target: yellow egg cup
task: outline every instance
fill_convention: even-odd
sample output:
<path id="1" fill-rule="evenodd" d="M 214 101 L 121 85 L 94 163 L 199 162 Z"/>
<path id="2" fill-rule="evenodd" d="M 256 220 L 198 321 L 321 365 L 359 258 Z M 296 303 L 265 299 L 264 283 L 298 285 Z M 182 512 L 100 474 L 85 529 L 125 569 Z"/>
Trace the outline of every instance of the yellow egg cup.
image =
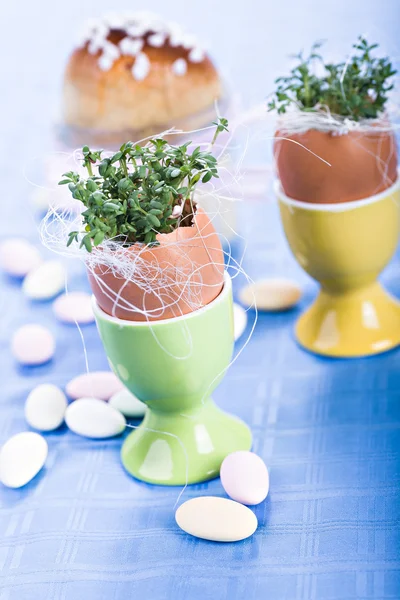
<path id="1" fill-rule="evenodd" d="M 380 194 L 364 199 L 347 203 L 323 205 L 300 202 L 285 196 L 278 181 L 275 188 L 279 201 L 281 217 L 285 233 L 291 249 L 300 266 L 321 285 L 319 295 L 313 304 L 298 320 L 295 331 L 298 342 L 306 349 L 318 354 L 335 357 L 359 357 L 377 354 L 391 349 L 400 344 L 400 303 L 386 292 L 376 280 L 393 255 L 397 247 L 400 229 L 400 183 L 399 178 L 395 184 Z"/>

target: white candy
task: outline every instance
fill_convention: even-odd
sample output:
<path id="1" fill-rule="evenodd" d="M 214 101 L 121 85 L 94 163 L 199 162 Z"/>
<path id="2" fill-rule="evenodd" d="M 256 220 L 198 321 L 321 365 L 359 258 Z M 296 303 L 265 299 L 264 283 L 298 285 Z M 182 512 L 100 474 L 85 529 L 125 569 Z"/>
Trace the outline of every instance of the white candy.
<path id="1" fill-rule="evenodd" d="M 30 393 L 25 403 L 25 417 L 29 425 L 34 428 L 41 431 L 51 431 L 57 429 L 64 422 L 64 416 L 67 406 L 67 400 L 65 394 L 56 386 L 52 384 L 41 384 L 34 388 Z"/>
<path id="2" fill-rule="evenodd" d="M 0 481 L 6 486 L 12 488 L 18 488 L 23 486 L 33 479 L 42 468 L 46 460 L 48 452 L 48 448 L 46 440 L 39 434 L 32 432 L 22 432 L 11 437 L 2 447 L 0 451 Z"/>
<path id="3" fill-rule="evenodd" d="M 57 261 L 46 261 L 28 274 L 23 283 L 23 290 L 26 296 L 35 300 L 45 300 L 53 298 L 57 295 L 65 288 L 66 274 L 65 270 L 61 262 Z"/>
<path id="4" fill-rule="evenodd" d="M 183 76 L 186 74 L 187 70 L 187 63 L 185 59 L 181 58 L 176 59 L 172 65 L 172 69 L 174 73 L 178 76 Z"/>
<path id="5" fill-rule="evenodd" d="M 92 308 L 91 297 L 88 293 L 76 291 L 78 292 L 69 292 L 58 297 L 53 304 L 53 309 L 56 316 L 59 320 L 65 323 L 69 323 L 88 324 L 94 322 L 94 316 Z"/>
<path id="6" fill-rule="evenodd" d="M 288 279 L 280 278 L 275 279 L 261 280 L 242 289 L 239 296 L 241 302 L 247 306 L 252 306 L 255 302 L 258 310 L 263 311 L 277 311 L 286 310 L 294 306 L 299 300 L 302 294 L 301 290 L 297 283 Z"/>
<path id="7" fill-rule="evenodd" d="M 233 305 L 234 327 L 234 337 L 235 341 L 239 339 L 243 333 L 246 327 L 247 323 L 247 314 L 245 310 L 239 304 L 235 303 Z"/>
<path id="8" fill-rule="evenodd" d="M 16 331 L 12 337 L 11 346 L 12 354 L 21 364 L 33 366 L 43 364 L 51 359 L 55 350 L 55 341 L 51 332 L 46 328 L 40 325 L 34 324 L 30 324 L 21 327 Z"/>
<path id="9" fill-rule="evenodd" d="M 38 267 L 42 261 L 41 255 L 37 249 L 25 239 L 21 238 L 11 238 L 4 241 L 0 244 L 0 268 L 7 273 L 15 277 L 24 277 L 30 272 Z"/>
<path id="10" fill-rule="evenodd" d="M 251 510 L 243 505 L 228 499 L 217 497 L 205 496 L 191 499 L 182 504 L 177 510 L 175 516 L 178 526 L 186 532 L 196 537 L 208 540 L 222 542 L 232 542 L 242 540 L 252 535 L 257 528 L 258 524 L 257 518 Z"/>
<path id="11" fill-rule="evenodd" d="M 112 437 L 120 434 L 124 431 L 126 424 L 124 416 L 118 411 L 102 400 L 90 397 L 91 398 L 81 398 L 71 403 L 68 407 L 65 414 L 65 420 L 69 428 L 75 433 L 82 436 L 97 439 Z"/>
<path id="12" fill-rule="evenodd" d="M 113 372 L 105 371 L 93 371 L 95 372 L 85 373 L 80 375 L 69 381 L 66 387 L 66 394 L 72 399 L 76 399 L 84 397 L 94 397 L 103 400 L 109 400 L 114 394 L 123 389 L 123 385 Z"/>
<path id="13" fill-rule="evenodd" d="M 234 500 L 243 504 L 250 505 L 256 505 L 263 501 L 267 496 L 269 489 L 269 476 L 267 468 L 262 459 L 254 453 L 249 451 L 236 451 L 227 456 L 222 463 L 220 471 L 221 482 L 227 494 Z"/>
<path id="14" fill-rule="evenodd" d="M 146 411 L 146 405 L 137 398 L 128 390 L 124 388 L 112 396 L 109 401 L 109 405 L 122 413 L 125 417 L 130 418 L 138 418 L 143 417 Z"/>
<path id="15" fill-rule="evenodd" d="M 145 79 L 148 75 L 150 71 L 150 61 L 146 54 L 141 52 L 137 56 L 135 60 L 134 64 L 132 68 L 132 75 L 136 80 L 141 81 Z"/>

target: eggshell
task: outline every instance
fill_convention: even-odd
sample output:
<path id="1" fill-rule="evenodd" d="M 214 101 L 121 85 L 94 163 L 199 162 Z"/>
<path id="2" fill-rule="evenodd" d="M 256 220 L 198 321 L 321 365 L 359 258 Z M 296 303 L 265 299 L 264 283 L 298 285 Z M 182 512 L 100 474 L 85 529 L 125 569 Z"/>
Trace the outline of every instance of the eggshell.
<path id="1" fill-rule="evenodd" d="M 124 387 L 115 374 L 109 371 L 94 371 L 92 372 L 82 374 L 69 381 L 66 387 L 66 394 L 72 399 L 76 399 L 84 397 L 90 397 L 97 398 L 101 400 L 107 400 Z"/>
<path id="2" fill-rule="evenodd" d="M 270 278 L 272 279 L 261 280 L 247 286 L 240 291 L 239 297 L 241 302 L 247 306 L 253 306 L 255 301 L 256 306 L 259 311 L 279 311 L 286 310 L 294 306 L 300 299 L 302 295 L 301 289 L 296 282 L 282 278 Z"/>
<path id="3" fill-rule="evenodd" d="M 247 322 L 247 314 L 245 310 L 239 304 L 235 303 L 233 304 L 234 326 L 234 337 L 235 341 L 239 339 L 243 333 L 246 328 Z"/>
<path id="4" fill-rule="evenodd" d="M 2 447 L 0 451 L 0 481 L 6 486 L 12 488 L 18 488 L 23 486 L 33 479 L 42 468 L 46 460 L 48 452 L 48 446 L 46 440 L 39 434 L 32 432 L 22 432 L 11 437 Z"/>
<path id="5" fill-rule="evenodd" d="M 67 409 L 65 415 L 65 420 L 70 430 L 79 435 L 90 438 L 97 439 L 112 437 L 120 434 L 124 431 L 126 424 L 124 416 L 117 410 L 104 401 L 94 398 L 81 398 L 70 404 Z"/>
<path id="6" fill-rule="evenodd" d="M 21 327 L 16 331 L 12 337 L 11 346 L 12 353 L 16 360 L 25 365 L 37 365 L 42 364 L 50 360 L 53 356 L 55 349 L 55 341 L 53 335 L 46 327 L 36 324 L 29 324 Z"/>
<path id="7" fill-rule="evenodd" d="M 268 494 L 269 488 L 269 474 L 266 466 L 262 459 L 254 453 L 249 451 L 237 451 L 228 455 L 221 464 L 220 474 L 221 482 L 227 494 L 234 500 L 243 504 L 250 505 L 254 505 L 258 504 L 264 500 Z"/>
<path id="8" fill-rule="evenodd" d="M 53 304 L 53 309 L 56 316 L 59 320 L 65 323 L 69 323 L 88 324 L 94 322 L 94 316 L 91 301 L 91 296 L 84 292 L 75 291 L 63 294 L 56 299 Z"/>
<path id="9" fill-rule="evenodd" d="M 23 291 L 28 298 L 35 300 L 45 300 L 53 298 L 61 292 L 65 287 L 66 273 L 62 264 L 58 261 L 45 261 L 38 267 L 27 275 L 23 283 Z"/>
<path id="10" fill-rule="evenodd" d="M 10 275 L 16 277 L 24 277 L 30 272 L 38 267 L 42 261 L 41 255 L 40 254 L 36 247 L 23 238 L 11 238 L 4 241 L 0 245 L 0 265 L 1 269 Z"/>
<path id="11" fill-rule="evenodd" d="M 62 424 L 67 406 L 67 400 L 65 395 L 60 388 L 52 384 L 41 384 L 34 388 L 30 393 L 25 403 L 25 418 L 30 426 L 41 431 L 51 431 L 58 428 Z"/>
<path id="12" fill-rule="evenodd" d="M 150 248 L 136 244 L 126 249 L 127 256 L 136 262 L 137 282 L 127 281 L 120 275 L 111 271 L 108 264 L 101 264 L 101 248 L 97 249 L 99 263 L 92 272 L 88 271 L 89 281 L 98 304 L 103 311 L 118 318 L 135 321 L 160 320 L 187 314 L 208 304 L 218 296 L 223 286 L 224 270 L 224 258 L 220 240 L 208 216 L 200 208 L 195 217 L 193 226 L 179 228 L 171 233 L 158 235 L 159 246 Z"/>
<path id="13" fill-rule="evenodd" d="M 124 388 L 118 392 L 111 397 L 109 401 L 109 405 L 118 410 L 126 417 L 131 418 L 138 418 L 143 417 L 146 411 L 146 405 L 137 398 L 128 390 Z"/>
<path id="14" fill-rule="evenodd" d="M 198 497 L 188 500 L 177 509 L 175 516 L 178 526 L 187 533 L 196 537 L 208 540 L 220 542 L 233 542 L 242 540 L 252 535 L 257 528 L 258 522 L 254 513 L 248 508 L 232 500 L 218 497 L 205 496 L 203 497 Z"/>
<path id="15" fill-rule="evenodd" d="M 295 135 L 277 131 L 276 138 L 274 144 L 274 156 L 279 177 L 285 194 L 295 200 L 314 203 L 338 203 L 352 201 L 368 197 L 383 191 L 392 185 L 397 180 L 397 154 L 395 133 L 391 130 L 388 122 L 382 122 L 388 131 L 364 131 L 352 131 L 343 135 L 337 135 L 312 129 Z"/>

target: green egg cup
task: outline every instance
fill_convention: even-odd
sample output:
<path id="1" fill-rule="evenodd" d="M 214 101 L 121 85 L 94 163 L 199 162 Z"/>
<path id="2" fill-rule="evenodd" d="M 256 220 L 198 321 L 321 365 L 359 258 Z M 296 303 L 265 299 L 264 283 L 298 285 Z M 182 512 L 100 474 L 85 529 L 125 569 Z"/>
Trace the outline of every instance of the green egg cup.
<path id="1" fill-rule="evenodd" d="M 234 344 L 232 290 L 230 277 L 226 275 L 223 289 L 218 297 L 208 305 L 187 315 L 165 320 L 149 322 L 137 322 L 118 319 L 103 313 L 93 297 L 93 306 L 97 324 L 109 361 L 114 371 L 128 389 L 147 405 L 148 409 L 142 424 L 127 437 L 121 451 L 122 462 L 126 470 L 136 478 L 151 483 L 163 485 L 179 485 L 197 483 L 217 477 L 223 460 L 230 452 L 251 449 L 252 438 L 250 430 L 241 420 L 224 412 L 215 405 L 210 395 L 223 378 L 231 360 Z"/>

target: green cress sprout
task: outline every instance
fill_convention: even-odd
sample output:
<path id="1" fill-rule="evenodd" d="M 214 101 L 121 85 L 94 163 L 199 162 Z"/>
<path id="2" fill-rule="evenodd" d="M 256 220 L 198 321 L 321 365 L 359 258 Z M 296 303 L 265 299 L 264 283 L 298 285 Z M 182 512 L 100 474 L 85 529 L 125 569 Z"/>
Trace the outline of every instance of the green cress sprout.
<path id="1" fill-rule="evenodd" d="M 83 178 L 77 173 L 72 171 L 64 174 L 58 185 L 68 185 L 74 199 L 80 200 L 86 208 L 82 213 L 84 228 L 84 232 L 74 231 L 70 233 L 67 245 L 80 240 L 80 247 L 84 246 L 89 253 L 107 239 L 117 239 L 128 245 L 139 242 L 154 246 L 158 244 L 156 237 L 158 233 L 169 233 L 179 227 L 192 225 L 196 206 L 192 195 L 199 181 L 206 183 L 218 176 L 217 160 L 210 151 L 202 151 L 200 147 L 195 148 L 191 154 L 188 150 L 191 141 L 179 146 L 170 145 L 163 138 L 150 139 L 145 147 L 128 141 L 112 156 L 103 159 L 102 151 L 93 151 L 87 146 L 83 146 L 83 163 L 87 170 L 89 177 Z M 227 131 L 228 123 L 226 119 L 220 118 L 214 124 L 216 128 L 211 148 L 221 131 Z"/>
<path id="2" fill-rule="evenodd" d="M 291 71 L 289 76 L 276 78 L 277 89 L 268 105 L 268 111 L 276 110 L 280 114 L 284 114 L 289 106 L 294 105 L 303 111 L 310 112 L 328 108 L 331 113 L 351 118 L 356 121 L 363 119 L 376 118 L 380 116 L 388 99 L 388 92 L 393 89 L 393 84 L 388 81 L 397 73 L 387 57 L 377 58 L 372 55 L 378 44 L 369 45 L 366 39 L 360 36 L 357 43 L 353 45 L 354 53 L 347 61 L 336 64 L 325 64 L 323 59 L 319 52 L 322 42 L 318 42 L 313 45 L 309 56 L 305 58 L 302 53 L 296 56 L 299 62 Z M 322 66 L 322 75 L 316 75 L 313 67 L 317 62 Z"/>

